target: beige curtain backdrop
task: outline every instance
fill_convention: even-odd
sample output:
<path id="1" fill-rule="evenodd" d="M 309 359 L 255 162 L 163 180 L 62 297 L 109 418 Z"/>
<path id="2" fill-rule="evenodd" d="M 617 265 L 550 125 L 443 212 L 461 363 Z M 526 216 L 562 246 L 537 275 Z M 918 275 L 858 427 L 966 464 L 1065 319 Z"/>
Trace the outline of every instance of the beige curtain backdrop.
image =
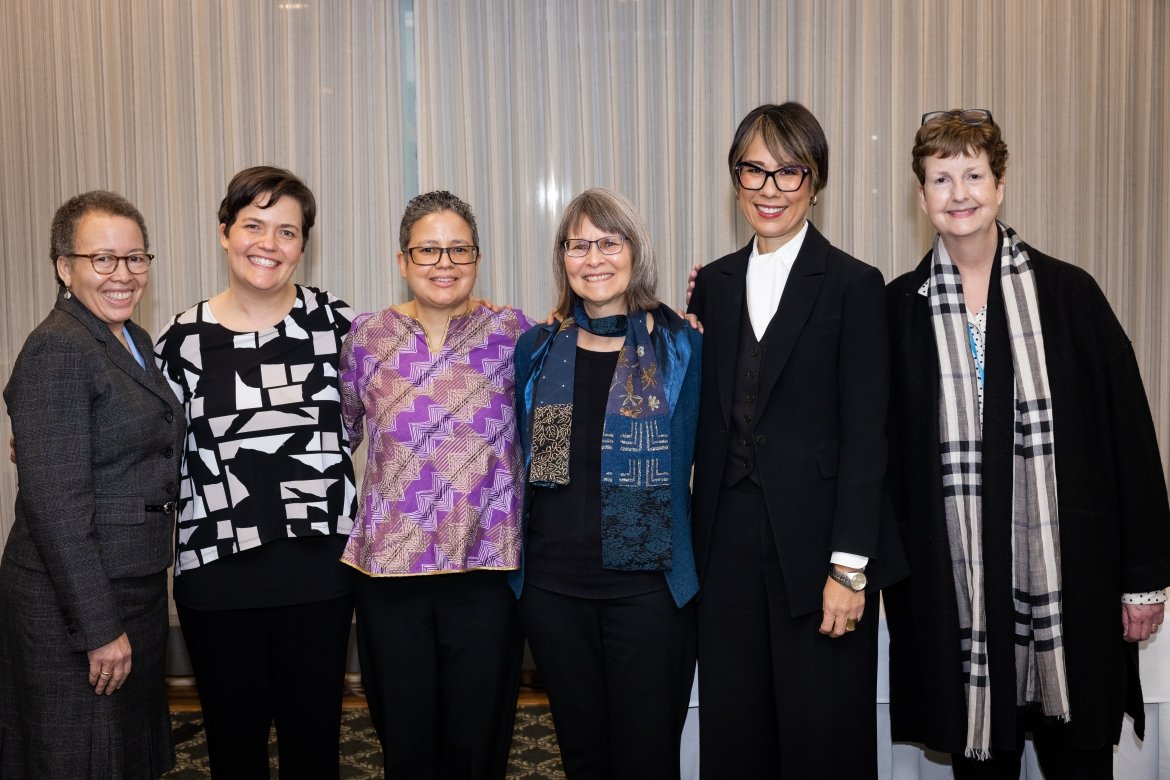
<path id="1" fill-rule="evenodd" d="M 3 280 L 0 382 L 6 381 L 26 334 L 49 311 L 56 291 L 47 251 L 49 222 L 57 205 L 78 191 L 104 187 L 122 192 L 143 209 L 158 259 L 136 319 L 154 333 L 172 314 L 222 289 L 227 281 L 214 213 L 232 173 L 260 162 L 290 167 L 318 194 L 319 216 L 299 280 L 329 289 L 361 310 L 382 308 L 406 295 L 393 260 L 402 206 L 417 191 L 450 188 L 477 208 L 484 254 L 478 292 L 541 317 L 551 304 L 550 243 L 561 210 L 573 195 L 594 184 L 618 189 L 639 206 L 657 243 L 662 299 L 680 305 L 688 267 L 732 251 L 748 239 L 735 208 L 725 159 L 737 119 L 761 101 L 799 100 L 824 124 L 831 150 L 828 186 L 810 217 L 833 242 L 892 276 L 911 269 L 929 245 L 933 231 L 920 211 L 908 153 L 922 112 L 955 107 L 988 107 L 1002 126 L 1011 154 L 1002 217 L 1037 248 L 1086 268 L 1101 284 L 1136 347 L 1166 462 L 1170 438 L 1170 260 L 1170 154 L 1167 150 L 1170 1 L 1153 0 L 305 0 L 0 0 L 0 239 Z M 6 458 L 0 458 L 0 541 L 11 526 L 17 474 Z M 6 443 L 11 428 L 4 414 L 0 434 Z"/>

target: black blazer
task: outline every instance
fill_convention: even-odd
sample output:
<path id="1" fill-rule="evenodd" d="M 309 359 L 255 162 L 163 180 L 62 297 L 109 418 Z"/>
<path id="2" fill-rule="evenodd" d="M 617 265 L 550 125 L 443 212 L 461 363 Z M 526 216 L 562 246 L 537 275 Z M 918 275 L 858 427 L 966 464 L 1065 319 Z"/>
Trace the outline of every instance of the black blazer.
<path id="1" fill-rule="evenodd" d="M 835 248 L 811 225 L 788 278 L 779 306 L 762 339 L 764 350 L 754 431 L 757 464 L 793 616 L 819 611 L 832 551 L 869 556 L 867 571 L 871 590 L 880 588 L 905 575 L 905 562 L 882 486 L 885 469 L 889 355 L 882 276 L 878 270 Z M 705 327 L 702 392 L 694 478 L 694 542 L 701 583 L 724 470 L 741 325 L 744 314 L 747 267 L 752 244 L 703 268 L 698 276 L 690 307 Z"/>
<path id="2" fill-rule="evenodd" d="M 131 322 L 127 326 L 147 366 L 141 367 L 107 327 L 75 299 L 59 297 L 51 314 L 27 337 L 4 393 L 15 436 L 19 483 L 14 524 L 4 550 L 4 562 L 49 574 L 65 623 L 70 649 L 80 652 L 95 649 L 115 639 L 124 631 L 112 583 L 118 579 L 164 572 L 172 559 L 174 514 L 156 509 L 178 499 L 185 421 L 183 410 L 154 362 L 152 343 L 146 331 Z"/>

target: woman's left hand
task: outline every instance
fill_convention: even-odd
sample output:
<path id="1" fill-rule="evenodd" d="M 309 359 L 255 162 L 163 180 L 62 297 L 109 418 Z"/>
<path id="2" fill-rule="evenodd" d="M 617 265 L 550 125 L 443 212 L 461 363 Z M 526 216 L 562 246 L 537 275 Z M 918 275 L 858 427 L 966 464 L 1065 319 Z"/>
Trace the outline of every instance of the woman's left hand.
<path id="1" fill-rule="evenodd" d="M 821 634 L 837 638 L 854 629 L 847 627 L 847 621 L 855 621 L 852 625 L 856 628 L 856 622 L 861 620 L 864 613 L 865 603 L 865 591 L 852 591 L 827 576 L 823 592 L 823 619 L 819 630 Z"/>
<path id="2" fill-rule="evenodd" d="M 499 305 L 489 300 L 471 296 L 468 303 L 470 309 L 482 306 L 492 312 L 497 313 L 502 310 L 513 308 L 508 305 Z"/>
<path id="3" fill-rule="evenodd" d="M 1125 641 L 1135 642 L 1148 640 L 1158 631 L 1164 619 L 1165 611 L 1165 604 L 1122 604 L 1122 615 L 1123 637 Z"/>
<path id="4" fill-rule="evenodd" d="M 695 314 L 686 312 L 682 310 L 676 310 L 676 313 L 688 323 L 692 329 L 698 330 L 701 334 L 704 333 L 704 327 Z"/>
<path id="5" fill-rule="evenodd" d="M 89 667 L 88 681 L 97 694 L 111 695 L 123 685 L 131 670 L 132 649 L 127 635 L 124 631 L 119 637 L 107 644 L 87 652 Z"/>

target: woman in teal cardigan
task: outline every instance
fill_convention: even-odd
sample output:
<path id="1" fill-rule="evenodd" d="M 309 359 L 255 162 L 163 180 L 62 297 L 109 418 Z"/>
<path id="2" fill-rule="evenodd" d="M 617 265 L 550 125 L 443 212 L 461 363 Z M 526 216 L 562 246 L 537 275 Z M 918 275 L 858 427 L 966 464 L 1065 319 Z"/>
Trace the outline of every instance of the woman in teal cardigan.
<path id="1" fill-rule="evenodd" d="M 533 328 L 520 338 L 515 354 L 517 415 L 528 483 L 523 520 L 524 550 L 521 567 L 510 579 L 520 601 L 521 620 L 547 693 L 568 778 L 678 778 L 679 741 L 687 712 L 695 659 L 695 626 L 692 600 L 699 589 L 691 541 L 690 492 L 701 370 L 701 335 L 655 297 L 657 270 L 647 230 L 631 204 L 616 193 L 594 188 L 576 197 L 567 207 L 556 236 L 553 267 L 558 286 L 558 322 Z"/>

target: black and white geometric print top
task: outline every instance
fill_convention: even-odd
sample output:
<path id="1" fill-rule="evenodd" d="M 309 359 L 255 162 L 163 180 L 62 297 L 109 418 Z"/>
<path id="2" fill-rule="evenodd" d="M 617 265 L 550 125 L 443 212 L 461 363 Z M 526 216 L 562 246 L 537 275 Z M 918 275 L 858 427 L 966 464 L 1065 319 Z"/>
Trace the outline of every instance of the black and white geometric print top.
<path id="1" fill-rule="evenodd" d="M 298 285 L 293 309 L 278 325 L 262 331 L 242 333 L 229 330 L 217 322 L 206 300 L 177 315 L 157 340 L 156 353 L 161 369 L 187 411 L 188 431 L 183 466 L 175 574 L 277 539 L 350 533 L 356 506 L 355 480 L 349 443 L 342 424 L 338 378 L 340 348 L 354 314 L 348 305 L 324 291 Z"/>

